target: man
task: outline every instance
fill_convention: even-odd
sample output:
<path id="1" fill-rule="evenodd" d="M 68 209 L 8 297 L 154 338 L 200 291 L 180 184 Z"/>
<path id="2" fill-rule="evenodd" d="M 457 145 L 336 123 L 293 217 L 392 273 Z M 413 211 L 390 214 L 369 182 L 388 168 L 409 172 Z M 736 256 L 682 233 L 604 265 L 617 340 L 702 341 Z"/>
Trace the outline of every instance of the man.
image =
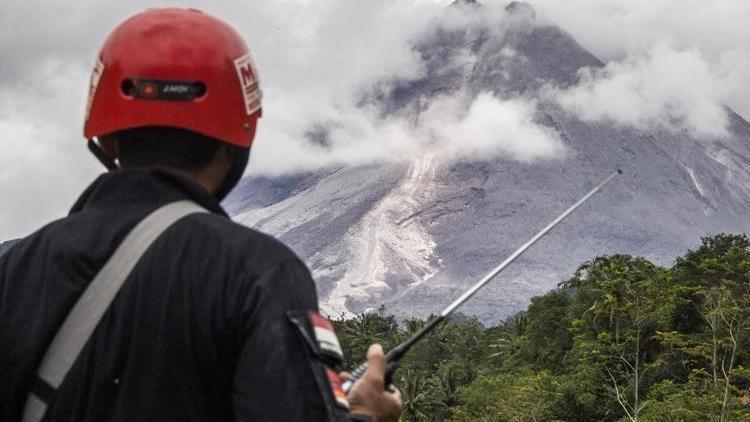
<path id="1" fill-rule="evenodd" d="M 99 177 L 80 197 L 67 217 L 50 224 L 20 242 L 0 258 L 0 420 L 130 421 L 205 420 L 397 420 L 402 408 L 399 395 L 384 388 L 385 360 L 380 346 L 371 346 L 368 356 L 369 370 L 348 396 L 342 392 L 339 378 L 340 348 L 328 322 L 317 314 L 315 286 L 306 267 L 289 249 L 272 238 L 231 222 L 219 204 L 244 173 L 261 108 L 257 71 L 242 39 L 224 22 L 194 10 L 160 9 L 140 13 L 118 26 L 104 43 L 92 75 L 84 132 L 93 151 L 112 171 Z M 155 230 L 153 221 L 176 206 L 189 210 Z M 153 241 L 141 235 L 150 226 Z"/>

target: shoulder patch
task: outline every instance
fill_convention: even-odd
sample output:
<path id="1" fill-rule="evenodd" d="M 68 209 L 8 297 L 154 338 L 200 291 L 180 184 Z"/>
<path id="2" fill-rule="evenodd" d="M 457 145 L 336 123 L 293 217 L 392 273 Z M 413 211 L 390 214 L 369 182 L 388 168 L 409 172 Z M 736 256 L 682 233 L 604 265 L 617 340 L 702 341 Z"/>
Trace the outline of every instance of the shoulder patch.
<path id="1" fill-rule="evenodd" d="M 316 313 L 310 311 L 309 315 L 310 323 L 313 328 L 316 339 L 320 348 L 321 352 L 332 355 L 340 360 L 343 360 L 343 352 L 332 325 L 327 319 Z"/>

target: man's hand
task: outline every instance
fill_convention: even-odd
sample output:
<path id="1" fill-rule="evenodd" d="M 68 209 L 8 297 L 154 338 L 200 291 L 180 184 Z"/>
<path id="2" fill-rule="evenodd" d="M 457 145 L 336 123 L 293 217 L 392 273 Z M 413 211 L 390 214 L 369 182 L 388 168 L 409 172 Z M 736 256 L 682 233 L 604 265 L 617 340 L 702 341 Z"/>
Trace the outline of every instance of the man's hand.
<path id="1" fill-rule="evenodd" d="M 398 420 L 402 410 L 401 393 L 397 390 L 392 391 L 386 390 L 384 382 L 387 363 L 382 348 L 379 344 L 372 344 L 367 352 L 368 368 L 364 375 L 355 383 L 348 396 L 351 412 L 372 417 L 375 422 L 394 422 Z"/>

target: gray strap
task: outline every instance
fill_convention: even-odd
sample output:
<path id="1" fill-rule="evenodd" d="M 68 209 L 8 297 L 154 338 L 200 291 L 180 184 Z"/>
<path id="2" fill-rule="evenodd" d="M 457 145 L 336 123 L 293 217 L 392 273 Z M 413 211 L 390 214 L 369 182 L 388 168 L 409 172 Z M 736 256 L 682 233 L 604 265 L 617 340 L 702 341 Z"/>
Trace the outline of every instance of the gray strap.
<path id="1" fill-rule="evenodd" d="M 47 350 L 38 372 L 38 377 L 55 389 L 59 387 L 124 282 L 146 250 L 164 231 L 181 218 L 190 214 L 208 212 L 192 201 L 184 200 L 168 204 L 156 210 L 143 219 L 126 237 L 86 289 L 66 318 Z M 43 418 L 47 405 L 32 392 L 27 399 L 23 418 L 23 422 L 38 422 Z"/>

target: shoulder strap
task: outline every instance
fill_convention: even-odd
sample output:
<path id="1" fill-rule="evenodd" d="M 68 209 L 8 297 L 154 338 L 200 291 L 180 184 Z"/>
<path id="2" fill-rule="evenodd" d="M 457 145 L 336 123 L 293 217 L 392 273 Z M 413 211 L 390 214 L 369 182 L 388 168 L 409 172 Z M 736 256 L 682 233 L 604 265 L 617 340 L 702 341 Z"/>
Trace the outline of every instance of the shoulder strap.
<path id="1" fill-rule="evenodd" d="M 54 392 L 61 384 L 102 317 L 137 263 L 143 254 L 158 237 L 175 222 L 189 214 L 209 212 L 192 201 L 184 200 L 167 204 L 154 211 L 134 227 L 85 290 L 65 319 L 47 350 L 38 371 L 37 384 L 43 384 L 46 390 Z M 39 397 L 51 395 L 32 391 L 27 398 L 23 416 L 23 422 L 37 422 L 43 418 L 51 397 Z"/>

